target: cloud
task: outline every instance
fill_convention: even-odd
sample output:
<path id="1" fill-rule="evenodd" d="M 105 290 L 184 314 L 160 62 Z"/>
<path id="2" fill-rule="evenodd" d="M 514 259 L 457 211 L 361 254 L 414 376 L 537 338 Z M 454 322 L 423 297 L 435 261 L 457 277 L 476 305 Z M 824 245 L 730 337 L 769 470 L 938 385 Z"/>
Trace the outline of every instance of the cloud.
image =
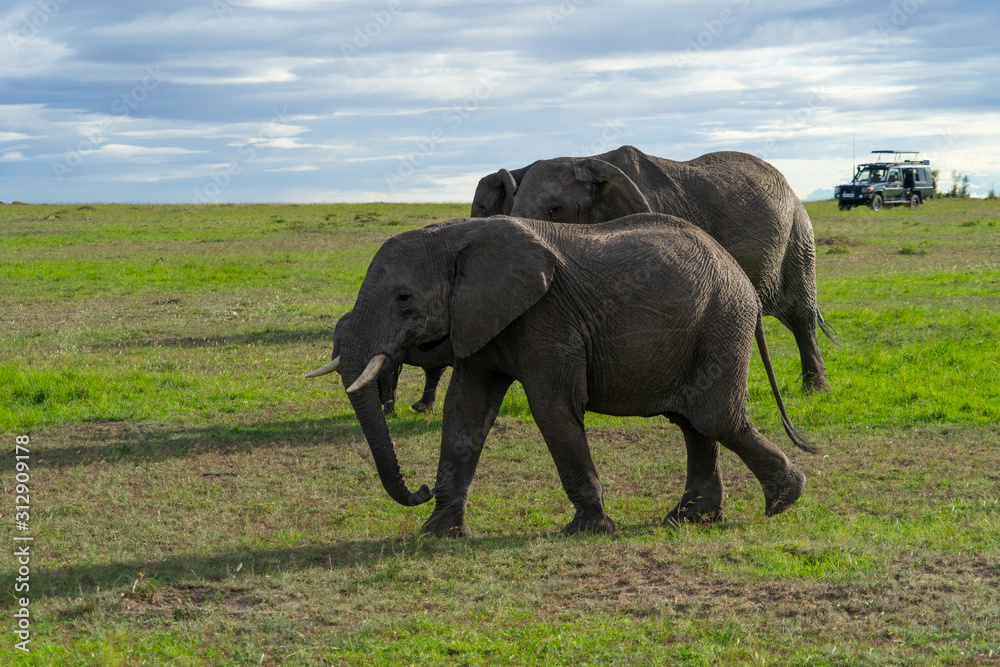
<path id="1" fill-rule="evenodd" d="M 937 167 L 970 173 L 979 187 L 1000 179 L 997 52 L 992 32 L 1000 15 L 998 5 L 977 1 L 955 6 L 918 0 L 876 3 L 853 0 L 725 0 L 718 2 L 625 0 L 612 6 L 581 2 L 464 4 L 433 0 L 418 5 L 390 0 L 183 0 L 169 4 L 66 3 L 42 21 L 37 2 L 19 2 L 0 18 L 0 142 L 3 162 L 18 162 L 0 184 L 24 201 L 74 198 L 140 201 L 189 201 L 208 192 L 212 201 L 469 200 L 481 174 L 547 157 L 594 154 L 628 143 L 661 156 L 686 160 L 712 150 L 744 150 L 782 166 L 800 196 L 833 185 L 850 166 L 853 142 L 859 155 L 887 145 L 930 153 Z"/>
<path id="2" fill-rule="evenodd" d="M 178 147 L 152 147 L 123 144 L 107 144 L 91 150 L 81 151 L 84 160 L 97 159 L 123 163 L 156 163 L 168 161 L 176 157 L 208 153 L 208 151 L 191 150 Z"/>

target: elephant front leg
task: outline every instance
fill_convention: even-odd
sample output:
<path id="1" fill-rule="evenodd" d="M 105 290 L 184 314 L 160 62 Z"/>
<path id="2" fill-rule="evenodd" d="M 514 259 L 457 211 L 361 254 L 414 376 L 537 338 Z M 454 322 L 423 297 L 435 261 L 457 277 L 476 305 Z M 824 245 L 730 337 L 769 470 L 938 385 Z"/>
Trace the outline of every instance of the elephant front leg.
<path id="1" fill-rule="evenodd" d="M 396 393 L 399 375 L 402 369 L 404 353 L 400 352 L 387 358 L 380 369 L 377 378 L 377 385 L 379 396 L 379 400 L 383 407 L 383 414 L 388 417 L 395 412 Z"/>
<path id="2" fill-rule="evenodd" d="M 457 363 L 445 398 L 441 449 L 435 491 L 435 508 L 420 532 L 441 537 L 467 536 L 471 533 L 464 518 L 470 488 L 486 437 L 495 420 L 507 390 L 513 380 L 496 374 L 463 369 Z"/>
<path id="3" fill-rule="evenodd" d="M 574 519 L 561 530 L 568 535 L 581 532 L 610 533 L 615 531 L 614 521 L 606 514 L 603 502 L 603 490 L 592 459 L 583 424 L 583 410 L 564 405 L 552 405 L 546 400 L 532 400 L 532 393 L 527 394 L 532 413 L 555 463 L 563 488 L 575 509 Z"/>
<path id="4" fill-rule="evenodd" d="M 687 478 L 682 498 L 664 520 L 664 525 L 685 522 L 716 522 L 722 520 L 724 491 L 719 462 L 719 442 L 704 435 L 693 428 L 686 418 L 673 414 L 669 418 L 681 428 L 684 435 L 687 452 Z"/>
<path id="5" fill-rule="evenodd" d="M 422 396 L 419 401 L 411 404 L 412 409 L 418 412 L 429 412 L 433 411 L 436 398 L 437 387 L 443 374 L 445 367 L 440 368 L 429 368 L 425 369 L 425 383 Z"/>

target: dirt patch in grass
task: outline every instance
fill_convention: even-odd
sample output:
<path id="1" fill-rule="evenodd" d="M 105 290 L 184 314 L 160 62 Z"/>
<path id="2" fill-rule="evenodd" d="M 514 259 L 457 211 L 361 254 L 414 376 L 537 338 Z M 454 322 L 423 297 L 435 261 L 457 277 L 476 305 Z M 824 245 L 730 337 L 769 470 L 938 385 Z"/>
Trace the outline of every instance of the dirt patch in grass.
<path id="1" fill-rule="evenodd" d="M 121 608 L 125 613 L 138 614 L 159 613 L 175 619 L 190 617 L 197 611 L 210 606 L 214 609 L 235 616 L 242 615 L 261 604 L 263 600 L 246 589 L 223 587 L 193 586 L 195 587 L 167 587 L 158 589 L 148 595 L 129 594 L 123 598 Z"/>
<path id="2" fill-rule="evenodd" d="M 814 243 L 818 246 L 835 246 L 858 247 L 864 245 L 864 242 L 847 236 L 817 236 Z"/>

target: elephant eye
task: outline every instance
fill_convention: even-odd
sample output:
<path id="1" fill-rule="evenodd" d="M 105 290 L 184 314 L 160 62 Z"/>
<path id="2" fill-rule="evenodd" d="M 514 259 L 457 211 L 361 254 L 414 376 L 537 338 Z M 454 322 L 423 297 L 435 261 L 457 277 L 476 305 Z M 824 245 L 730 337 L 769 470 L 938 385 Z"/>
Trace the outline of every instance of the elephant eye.
<path id="1" fill-rule="evenodd" d="M 548 215 L 549 219 L 552 219 L 559 215 L 562 211 L 562 207 L 558 204 L 554 204 L 549 207 L 548 211 Z"/>
<path id="2" fill-rule="evenodd" d="M 410 304 L 412 300 L 412 294 L 408 292 L 400 292 L 396 294 L 395 299 L 398 306 L 404 307 Z"/>

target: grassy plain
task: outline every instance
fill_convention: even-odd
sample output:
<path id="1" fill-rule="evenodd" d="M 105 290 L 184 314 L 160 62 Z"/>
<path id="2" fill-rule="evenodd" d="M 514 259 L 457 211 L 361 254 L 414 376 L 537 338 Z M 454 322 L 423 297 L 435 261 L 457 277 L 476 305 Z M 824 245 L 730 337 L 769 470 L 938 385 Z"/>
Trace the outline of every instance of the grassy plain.
<path id="1" fill-rule="evenodd" d="M 683 491 L 684 443 L 667 421 L 588 416 L 591 443 L 618 535 L 563 538 L 557 531 L 572 516 L 549 456 L 515 386 L 489 439 L 472 493 L 469 540 L 442 541 L 414 536 L 431 507 L 397 507 L 383 492 L 342 388 L 334 380 L 305 381 L 301 374 L 327 361 L 333 324 L 351 305 L 373 250 L 391 234 L 467 213 L 457 205 L 293 205 L 247 206 L 18 205 L 0 207 L 0 467 L 0 500 L 14 507 L 14 437 L 30 436 L 30 532 L 18 532 L 5 511 L 5 535 L 33 535 L 30 581 L 31 653 L 14 649 L 16 559 L 0 555 L 0 663 L 39 665 L 572 664 L 976 665 L 1000 662 L 1000 204 L 988 201 L 934 200 L 919 209 L 838 212 L 832 201 L 808 204 L 816 235 L 820 304 L 841 345 L 821 341 L 833 390 L 809 397 L 799 391 L 797 355 L 791 335 L 772 319 L 765 324 L 791 419 L 822 451 L 814 456 L 794 451 L 781 429 L 759 360 L 750 369 L 750 411 L 757 425 L 791 455 L 809 479 L 802 500 L 780 517 L 764 519 L 761 489 L 734 454 L 723 452 L 727 521 L 714 526 L 661 527 L 660 521 Z M 389 422 L 410 486 L 433 481 L 441 420 L 440 406 L 431 416 L 401 412 Z M 400 405 L 418 394 L 420 375 L 405 371 Z"/>

